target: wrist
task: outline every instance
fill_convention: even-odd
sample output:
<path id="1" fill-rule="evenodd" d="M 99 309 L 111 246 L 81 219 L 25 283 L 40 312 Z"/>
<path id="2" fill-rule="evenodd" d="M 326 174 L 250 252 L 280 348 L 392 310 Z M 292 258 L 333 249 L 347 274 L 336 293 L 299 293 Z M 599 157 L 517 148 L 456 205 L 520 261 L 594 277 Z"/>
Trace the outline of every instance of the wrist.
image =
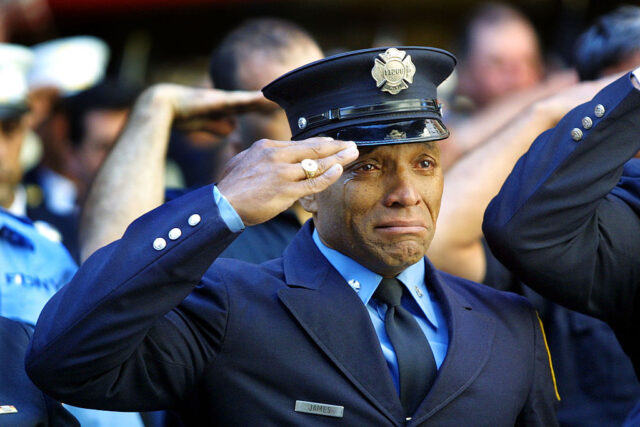
<path id="1" fill-rule="evenodd" d="M 544 99 L 533 103 L 528 109 L 527 114 L 529 122 L 537 124 L 539 128 L 548 129 L 555 126 L 563 116 L 562 111 L 558 112 L 558 108 L 554 104 L 553 99 Z"/>
<path id="2" fill-rule="evenodd" d="M 136 104 L 136 110 L 150 113 L 154 115 L 169 115 L 172 120 L 176 117 L 176 107 L 172 96 L 171 95 L 171 89 L 170 85 L 164 84 L 157 84 L 146 89 L 140 96 Z"/>

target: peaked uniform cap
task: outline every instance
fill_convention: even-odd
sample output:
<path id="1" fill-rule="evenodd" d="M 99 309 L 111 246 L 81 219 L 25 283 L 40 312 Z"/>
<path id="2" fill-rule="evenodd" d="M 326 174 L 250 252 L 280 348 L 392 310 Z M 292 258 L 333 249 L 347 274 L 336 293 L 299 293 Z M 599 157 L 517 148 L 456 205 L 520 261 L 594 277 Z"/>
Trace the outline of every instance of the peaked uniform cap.
<path id="1" fill-rule="evenodd" d="M 456 63 L 455 56 L 444 50 L 427 47 L 384 47 L 342 53 L 305 65 L 282 76 L 262 89 L 265 96 L 280 105 L 286 112 L 294 141 L 316 136 L 328 136 L 338 139 L 355 141 L 359 145 L 375 145 L 438 140 L 448 137 L 449 133 L 442 121 L 440 105 L 437 99 L 437 88 L 452 72 Z"/>
<path id="2" fill-rule="evenodd" d="M 0 43 L 0 120 L 17 117 L 28 111 L 28 89 L 26 80 L 26 76 L 33 60 L 33 55 L 30 49 L 26 47 L 14 44 Z"/>

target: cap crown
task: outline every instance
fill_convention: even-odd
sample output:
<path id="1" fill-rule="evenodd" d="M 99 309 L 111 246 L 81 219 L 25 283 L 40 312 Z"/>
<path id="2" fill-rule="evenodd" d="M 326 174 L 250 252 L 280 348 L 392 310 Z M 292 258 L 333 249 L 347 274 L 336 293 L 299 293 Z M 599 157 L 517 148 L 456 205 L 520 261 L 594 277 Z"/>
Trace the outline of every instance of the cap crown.
<path id="1" fill-rule="evenodd" d="M 446 138 L 448 132 L 442 123 L 437 101 L 437 86 L 451 74 L 456 63 L 455 57 L 447 51 L 428 47 L 399 47 L 366 49 L 336 55 L 305 65 L 282 76 L 263 88 L 264 95 L 279 104 L 286 112 L 294 141 L 318 135 L 339 136 L 349 136 L 360 145 L 411 142 Z M 425 131 L 425 120 L 436 130 Z"/>

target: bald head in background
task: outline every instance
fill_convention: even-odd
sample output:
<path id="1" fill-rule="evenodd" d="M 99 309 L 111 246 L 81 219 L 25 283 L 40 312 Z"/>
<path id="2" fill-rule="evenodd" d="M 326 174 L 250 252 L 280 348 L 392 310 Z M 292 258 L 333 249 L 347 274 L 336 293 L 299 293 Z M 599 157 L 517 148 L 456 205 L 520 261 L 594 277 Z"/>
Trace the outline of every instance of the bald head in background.
<path id="1" fill-rule="evenodd" d="M 213 54 L 210 67 L 210 75 L 216 88 L 227 90 L 259 90 L 275 79 L 298 67 L 320 59 L 324 56 L 321 49 L 308 32 L 291 22 L 273 18 L 260 18 L 246 21 L 226 36 Z M 265 138 L 277 140 L 290 140 L 291 134 L 284 111 L 279 109 L 270 113 L 248 113 L 239 117 L 236 132 L 230 136 L 230 143 L 235 152 L 241 151 L 254 141 Z"/>

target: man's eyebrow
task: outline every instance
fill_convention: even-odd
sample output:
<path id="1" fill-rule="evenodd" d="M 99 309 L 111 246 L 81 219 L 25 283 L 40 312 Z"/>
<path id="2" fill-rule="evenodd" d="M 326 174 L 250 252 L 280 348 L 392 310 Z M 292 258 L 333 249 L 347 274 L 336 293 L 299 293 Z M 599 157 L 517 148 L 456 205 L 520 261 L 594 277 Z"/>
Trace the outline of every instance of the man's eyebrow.
<path id="1" fill-rule="evenodd" d="M 439 151 L 439 141 L 426 141 L 422 142 L 423 145 L 425 150 L 430 151 Z"/>

